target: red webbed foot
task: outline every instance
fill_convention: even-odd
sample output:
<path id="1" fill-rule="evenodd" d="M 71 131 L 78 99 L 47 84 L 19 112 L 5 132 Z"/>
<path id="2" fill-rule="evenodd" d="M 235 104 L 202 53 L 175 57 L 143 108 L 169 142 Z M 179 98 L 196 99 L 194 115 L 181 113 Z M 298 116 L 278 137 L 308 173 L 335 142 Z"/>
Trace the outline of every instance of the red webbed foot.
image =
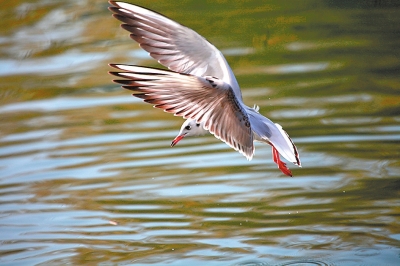
<path id="1" fill-rule="evenodd" d="M 274 162 L 278 165 L 278 167 L 284 174 L 289 176 L 292 177 L 292 173 L 288 167 L 287 168 L 286 163 L 282 162 L 280 159 L 279 153 L 274 146 L 272 146 L 273 158 Z"/>

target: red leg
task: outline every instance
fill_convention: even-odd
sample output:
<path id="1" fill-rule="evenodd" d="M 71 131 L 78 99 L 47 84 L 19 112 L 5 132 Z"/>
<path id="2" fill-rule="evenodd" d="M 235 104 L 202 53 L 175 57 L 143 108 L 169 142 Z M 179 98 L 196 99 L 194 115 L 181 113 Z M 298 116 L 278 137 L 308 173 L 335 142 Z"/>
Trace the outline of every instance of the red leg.
<path id="1" fill-rule="evenodd" d="M 289 176 L 292 177 L 292 173 L 286 165 L 286 163 L 282 162 L 280 159 L 279 153 L 278 152 L 274 146 L 272 146 L 273 158 L 274 162 L 278 165 L 278 167 L 284 174 Z"/>

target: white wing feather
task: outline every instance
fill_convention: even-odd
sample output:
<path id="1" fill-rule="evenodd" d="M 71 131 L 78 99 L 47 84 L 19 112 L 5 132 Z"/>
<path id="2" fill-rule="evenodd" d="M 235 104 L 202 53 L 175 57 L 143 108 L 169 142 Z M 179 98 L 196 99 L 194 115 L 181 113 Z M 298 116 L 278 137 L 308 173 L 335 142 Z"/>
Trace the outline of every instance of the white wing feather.
<path id="1" fill-rule="evenodd" d="M 236 150 L 245 155 L 247 159 L 251 159 L 254 153 L 253 135 L 248 116 L 245 109 L 235 96 L 233 91 L 228 84 L 214 77 L 199 77 L 188 74 L 183 74 L 159 69 L 118 64 L 111 64 L 110 66 L 126 72 L 109 72 L 113 75 L 124 78 L 123 80 L 114 80 L 125 88 L 135 92 L 133 96 L 140 98 L 156 107 L 185 118 L 195 119 L 199 123 L 204 122 L 204 128 Z"/>

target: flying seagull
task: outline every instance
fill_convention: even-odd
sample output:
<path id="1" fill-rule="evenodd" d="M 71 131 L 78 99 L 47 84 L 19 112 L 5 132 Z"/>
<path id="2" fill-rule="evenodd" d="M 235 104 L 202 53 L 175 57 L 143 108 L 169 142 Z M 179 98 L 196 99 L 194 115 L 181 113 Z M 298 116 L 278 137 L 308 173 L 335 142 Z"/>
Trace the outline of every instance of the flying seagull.
<path id="1" fill-rule="evenodd" d="M 187 119 L 183 124 L 178 135 L 172 142 L 172 147 L 185 137 L 204 135 L 209 132 L 243 155 L 251 161 L 255 150 L 254 145 L 255 140 L 263 142 L 272 146 L 273 160 L 284 174 L 292 176 L 291 172 L 284 162 L 280 160 L 280 155 L 292 163 L 301 167 L 298 151 L 288 134 L 277 124 L 260 114 L 258 106 L 250 107 L 244 105 L 240 88 L 234 74 L 223 55 L 217 48 L 196 32 L 158 13 L 142 7 L 118 1 L 108 1 L 112 5 L 109 9 L 115 18 L 124 23 L 120 26 L 131 33 L 130 37 L 134 40 L 155 59 L 170 70 L 122 64 L 109 64 L 117 70 L 109 73 L 122 79 L 113 80 L 124 88 L 134 92 L 133 96 L 143 99 L 144 101 L 175 115 Z"/>

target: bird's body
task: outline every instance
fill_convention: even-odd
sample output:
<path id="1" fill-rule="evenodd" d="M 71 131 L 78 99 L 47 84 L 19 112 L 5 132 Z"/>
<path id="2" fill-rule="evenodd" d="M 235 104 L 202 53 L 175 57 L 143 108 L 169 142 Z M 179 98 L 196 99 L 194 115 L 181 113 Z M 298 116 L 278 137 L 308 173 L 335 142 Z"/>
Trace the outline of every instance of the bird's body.
<path id="1" fill-rule="evenodd" d="M 274 123 L 259 113 L 257 108 L 248 107 L 243 102 L 239 85 L 231 69 L 221 52 L 205 39 L 194 31 L 150 10 L 122 2 L 110 1 L 110 10 L 114 13 L 114 17 L 123 22 L 122 27 L 131 32 L 131 38 L 138 42 L 142 48 L 149 52 L 151 56 L 173 71 L 145 67 L 119 64 L 109 64 L 113 67 L 124 72 L 109 72 L 114 75 L 125 79 L 114 81 L 121 84 L 124 88 L 134 91 L 133 95 L 166 111 L 187 119 L 182 126 L 180 132 L 172 143 L 172 147 L 184 137 L 203 135 L 209 132 L 245 156 L 250 160 L 254 153 L 254 140 L 262 141 L 272 146 L 274 159 L 283 173 L 292 176 L 291 172 L 279 158 L 279 154 L 296 165 L 301 166 L 298 153 L 294 144 L 280 125 Z"/>

